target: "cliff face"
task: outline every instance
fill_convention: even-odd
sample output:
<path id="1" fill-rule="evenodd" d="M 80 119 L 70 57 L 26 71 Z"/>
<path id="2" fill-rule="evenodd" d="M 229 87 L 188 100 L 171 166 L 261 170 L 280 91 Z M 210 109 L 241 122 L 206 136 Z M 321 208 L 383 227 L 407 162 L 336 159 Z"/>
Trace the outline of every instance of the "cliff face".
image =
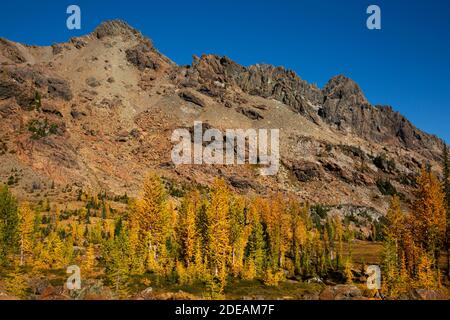
<path id="1" fill-rule="evenodd" d="M 214 91 L 212 88 L 220 86 L 224 89 L 227 87 L 238 88 L 247 94 L 267 98 L 273 98 L 291 107 L 296 111 L 304 115 L 308 115 L 312 113 L 312 109 L 308 102 L 312 103 L 315 105 L 320 104 L 323 99 L 321 91 L 316 87 L 299 78 L 293 71 L 287 70 L 281 67 L 276 67 L 269 65 L 254 65 L 246 68 L 237 64 L 226 57 L 220 57 L 213 55 L 206 55 L 199 58 L 194 56 L 194 61 L 191 69 L 187 72 L 186 79 L 186 85 L 198 88 L 207 92 Z M 211 92 L 223 98 L 223 90 L 222 90 L 222 96 L 220 92 Z"/>
<path id="2" fill-rule="evenodd" d="M 304 200 L 338 207 L 344 205 L 359 208 L 348 212 L 361 212 L 362 208 L 380 213 L 385 211 L 388 198 L 381 190 L 379 182 L 388 182 L 408 200 L 415 176 L 422 163 L 428 163 L 435 170 L 439 170 L 438 162 L 443 145 L 438 138 L 422 132 L 390 107 L 370 105 L 356 82 L 343 76 L 333 77 L 322 90 L 304 81 L 292 71 L 268 65 L 242 66 L 225 57 L 210 55 L 195 57 L 191 66 L 178 66 L 158 51 L 150 40 L 123 22 L 112 21 L 101 24 L 92 34 L 48 47 L 28 46 L 0 39 L 0 181 L 8 183 L 20 197 L 32 199 L 44 195 L 58 199 L 70 199 L 80 189 L 101 190 L 116 194 L 136 194 L 144 173 L 150 169 L 158 171 L 171 184 L 209 184 L 215 176 L 221 176 L 240 191 L 264 193 L 273 190 L 292 193 Z M 234 128 L 280 128 L 281 169 L 275 177 L 262 177 L 251 166 L 174 166 L 170 161 L 171 133 L 176 128 L 191 128 L 195 120 L 201 120 L 208 126 L 221 129 Z"/>
<path id="3" fill-rule="evenodd" d="M 388 106 L 372 106 L 367 100 L 359 86 L 353 80 L 341 75 L 332 78 L 322 90 L 301 79 L 292 71 L 269 65 L 253 65 L 247 68 L 237 64 L 226 57 L 220 57 L 213 55 L 205 55 L 200 58 L 194 57 L 193 65 L 186 74 L 186 78 L 182 84 L 220 98 L 221 101 L 225 101 L 226 86 L 237 88 L 248 94 L 279 101 L 301 114 L 316 122 L 318 116 L 330 125 L 340 130 L 351 132 L 361 137 L 375 142 L 394 144 L 423 152 L 428 156 L 441 152 L 443 146 L 441 140 L 434 136 L 424 133 L 411 124 L 406 118 Z"/>
<path id="4" fill-rule="evenodd" d="M 391 106 L 372 106 L 366 99 L 358 85 L 352 80 L 343 76 L 338 76 L 331 79 L 326 85 L 322 91 L 324 95 L 324 101 L 319 113 L 329 124 L 335 125 L 340 129 L 349 130 L 364 138 L 380 143 L 388 143 L 423 152 L 428 157 L 434 157 L 442 150 L 443 146 L 442 141 L 436 137 L 425 133 L 418 129 L 399 113 L 394 111 Z"/>

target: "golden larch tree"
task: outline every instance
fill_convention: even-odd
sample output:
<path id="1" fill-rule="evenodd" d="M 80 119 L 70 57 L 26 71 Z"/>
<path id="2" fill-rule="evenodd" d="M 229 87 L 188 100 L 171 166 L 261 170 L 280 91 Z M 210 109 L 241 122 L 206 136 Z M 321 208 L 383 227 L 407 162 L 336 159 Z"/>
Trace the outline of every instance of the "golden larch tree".
<path id="1" fill-rule="evenodd" d="M 446 227 L 446 214 L 445 197 L 441 183 L 432 172 L 422 167 L 421 173 L 417 181 L 417 188 L 415 191 L 416 198 L 414 202 L 412 212 L 414 233 L 420 244 L 427 252 L 433 256 L 435 261 L 438 261 L 440 249 L 444 246 Z"/>
<path id="2" fill-rule="evenodd" d="M 180 215 L 178 223 L 177 230 L 178 231 L 181 249 L 181 253 L 187 266 L 188 266 L 195 260 L 196 248 L 198 233 L 196 222 L 197 217 L 197 213 L 201 204 L 201 197 L 199 192 L 196 190 L 187 194 L 183 199 L 181 206 L 179 215 Z"/>
<path id="3" fill-rule="evenodd" d="M 208 232 L 207 256 L 213 275 L 219 279 L 221 287 L 219 291 L 222 289 L 226 282 L 227 272 L 226 268 L 227 264 L 227 260 L 230 252 L 229 235 L 229 223 L 228 219 L 229 203 L 229 189 L 223 180 L 216 179 L 214 182 L 210 192 L 210 201 L 206 210 L 208 225 L 207 234 Z"/>
<path id="4" fill-rule="evenodd" d="M 21 266 L 25 264 L 27 260 L 31 256 L 33 247 L 33 239 L 34 219 L 34 215 L 28 203 L 23 203 L 19 208 L 18 212 L 19 218 L 20 247 L 20 264 Z"/>

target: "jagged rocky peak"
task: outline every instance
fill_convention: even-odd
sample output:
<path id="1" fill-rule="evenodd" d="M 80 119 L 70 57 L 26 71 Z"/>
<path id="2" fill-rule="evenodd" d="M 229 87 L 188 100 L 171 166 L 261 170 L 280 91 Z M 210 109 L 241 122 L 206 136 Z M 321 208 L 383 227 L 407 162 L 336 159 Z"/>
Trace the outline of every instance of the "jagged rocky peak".
<path id="1" fill-rule="evenodd" d="M 310 84 L 303 80 L 293 71 L 284 68 L 266 64 L 257 64 L 247 67 L 238 64 L 227 57 L 222 57 L 215 55 L 203 55 L 199 58 L 194 56 L 194 60 L 192 66 L 186 73 L 186 78 L 183 82 L 184 85 L 192 87 L 200 87 L 203 92 L 205 87 L 207 92 L 217 91 L 216 87 L 219 82 L 226 86 L 237 87 L 244 92 L 248 94 L 262 97 L 275 99 L 289 106 L 294 110 L 308 116 L 313 116 L 314 112 L 310 104 L 319 105 L 323 100 L 322 91 L 315 86 Z"/>
<path id="2" fill-rule="evenodd" d="M 285 92 L 290 91 L 301 94 L 306 98 L 312 102 L 320 103 L 321 94 L 320 90 L 315 86 L 310 84 L 303 80 L 293 71 L 282 67 L 265 64 L 257 64 L 246 67 L 238 64 L 226 56 L 221 57 L 216 55 L 204 55 L 200 58 L 194 56 L 193 68 L 201 78 L 214 78 L 236 84 L 244 91 L 251 94 L 277 98 L 281 91 Z"/>
<path id="3" fill-rule="evenodd" d="M 284 101 L 280 100 L 285 103 L 290 101 L 292 102 L 306 99 L 315 104 L 319 104 L 321 101 L 321 91 L 315 86 L 301 79 L 294 71 L 281 67 L 265 64 L 258 64 L 248 67 L 248 79 L 247 83 L 252 85 L 261 87 L 263 91 L 278 99 L 283 97 L 289 91 L 294 96 Z M 291 102 L 286 104 L 291 105 Z"/>
<path id="4" fill-rule="evenodd" d="M 345 101 L 353 105 L 368 105 L 369 103 L 363 93 L 361 89 L 357 83 L 351 79 L 343 75 L 339 75 L 330 79 L 323 89 L 323 93 L 326 99 L 336 99 L 340 100 Z"/>
<path id="5" fill-rule="evenodd" d="M 127 60 L 141 71 L 143 71 L 147 69 L 158 70 L 165 66 L 165 67 L 174 65 L 174 63 L 169 59 L 161 54 L 154 46 L 152 40 L 145 36 L 139 31 L 135 29 L 122 20 L 111 20 L 102 23 L 92 32 L 90 36 L 100 40 L 110 37 L 121 37 L 126 42 L 130 44 L 130 45 L 125 52 Z"/>
<path id="6" fill-rule="evenodd" d="M 132 27 L 125 22 L 121 20 L 110 20 L 102 23 L 92 32 L 92 35 L 99 39 L 102 39 L 106 37 L 110 37 L 121 36 L 135 38 L 143 38 L 142 34 L 137 30 Z"/>
<path id="7" fill-rule="evenodd" d="M 217 81 L 226 82 L 230 84 L 236 84 L 236 80 L 246 71 L 245 67 L 241 66 L 225 56 L 221 57 L 217 55 L 209 54 L 205 54 L 200 57 L 194 56 L 192 66 L 192 71 L 189 75 L 194 75 L 200 79 L 198 80 L 212 80 Z"/>
<path id="8" fill-rule="evenodd" d="M 101 41 L 106 43 L 110 46 L 108 39 L 119 38 L 121 43 L 126 43 L 135 46 L 139 45 L 138 50 L 145 52 L 156 51 L 151 40 L 141 34 L 141 32 L 135 29 L 122 20 L 110 20 L 102 23 L 94 29 L 91 33 L 84 36 L 70 38 L 69 45 L 74 46 L 77 50 L 87 46 L 92 41 Z M 62 53 L 67 47 L 66 43 L 52 44 L 53 53 L 56 55 Z M 111 43 L 118 43 L 119 41 L 114 41 Z"/>
<path id="9" fill-rule="evenodd" d="M 366 139 L 380 143 L 388 143 L 398 145 L 402 145 L 409 149 L 422 150 L 432 149 L 439 150 L 441 141 L 435 137 L 419 130 L 398 112 L 389 106 L 372 106 L 367 100 L 358 84 L 351 79 L 341 75 L 331 78 L 322 91 L 324 95 L 324 102 L 322 106 L 319 110 L 319 114 L 325 122 L 345 131 L 350 131 Z M 425 152 L 427 157 L 434 157 L 426 152 Z"/>

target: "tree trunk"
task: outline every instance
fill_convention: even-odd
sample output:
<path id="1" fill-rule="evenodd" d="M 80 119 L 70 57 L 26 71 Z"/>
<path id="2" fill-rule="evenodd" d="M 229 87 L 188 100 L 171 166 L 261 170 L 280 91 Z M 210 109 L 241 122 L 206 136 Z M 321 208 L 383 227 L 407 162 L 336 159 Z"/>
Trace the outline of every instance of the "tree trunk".
<path id="1" fill-rule="evenodd" d="M 20 256 L 20 266 L 23 266 L 24 262 L 24 248 L 23 248 L 24 246 L 23 241 L 24 243 L 23 239 L 23 235 L 21 238 Z"/>

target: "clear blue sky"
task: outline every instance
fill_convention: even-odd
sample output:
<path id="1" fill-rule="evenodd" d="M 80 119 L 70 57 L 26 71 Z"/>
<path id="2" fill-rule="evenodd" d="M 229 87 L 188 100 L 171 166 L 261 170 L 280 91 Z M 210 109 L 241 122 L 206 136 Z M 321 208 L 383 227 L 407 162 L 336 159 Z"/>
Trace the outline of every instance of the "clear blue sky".
<path id="1" fill-rule="evenodd" d="M 0 36 L 28 44 L 47 45 L 90 32 L 103 20 L 119 18 L 123 19 L 152 39 L 160 51 L 179 64 L 190 64 L 193 54 L 211 53 L 226 55 L 241 64 L 267 63 L 284 66 L 297 72 L 300 77 L 321 87 L 334 75 L 343 74 L 352 78 L 359 83 L 369 100 L 374 104 L 389 104 L 406 116 L 416 125 L 427 132 L 436 134 L 450 143 L 450 0 L 299 0 L 295 1 L 271 0 L 229 0 L 225 1 L 209 0 L 176 0 L 79 1 L 37 1 L 23 0 L 19 2 L 2 2 L 0 14 Z M 66 29 L 66 9 L 69 4 L 78 4 L 82 11 L 82 31 L 72 31 Z M 382 12 L 382 31 L 371 31 L 366 28 L 366 8 L 371 4 L 380 5 Z"/>

